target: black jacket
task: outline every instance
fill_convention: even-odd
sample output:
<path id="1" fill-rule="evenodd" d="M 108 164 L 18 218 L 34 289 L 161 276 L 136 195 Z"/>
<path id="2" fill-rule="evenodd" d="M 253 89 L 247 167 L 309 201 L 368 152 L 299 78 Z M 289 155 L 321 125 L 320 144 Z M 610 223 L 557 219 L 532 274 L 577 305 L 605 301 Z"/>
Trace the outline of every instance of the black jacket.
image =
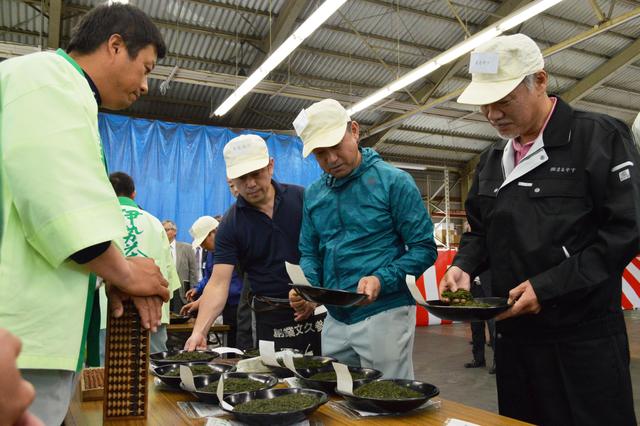
<path id="1" fill-rule="evenodd" d="M 620 315 L 621 293 L 621 276 L 625 267 L 639 251 L 640 185 L 640 159 L 626 125 L 606 115 L 574 110 L 558 98 L 556 107 L 543 134 L 543 146 L 534 146 L 516 169 L 505 178 L 505 167 L 513 167 L 512 151 L 503 140 L 484 153 L 478 165 L 466 204 L 467 215 L 472 231 L 464 234 L 454 264 L 474 276 L 488 268 L 492 271 L 493 296 L 507 297 L 509 290 L 527 280 L 531 281 L 542 308 L 540 313 L 502 321 L 500 329 L 506 332 L 527 329 L 530 333 L 569 332 L 576 327 Z M 503 160 L 504 149 L 509 149 L 510 164 Z"/>

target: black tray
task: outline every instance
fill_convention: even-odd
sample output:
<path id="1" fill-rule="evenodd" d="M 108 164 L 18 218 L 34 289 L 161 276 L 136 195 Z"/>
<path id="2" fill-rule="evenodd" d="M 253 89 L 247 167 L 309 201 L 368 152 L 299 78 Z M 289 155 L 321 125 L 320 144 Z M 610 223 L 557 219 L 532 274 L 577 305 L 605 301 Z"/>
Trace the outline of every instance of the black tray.
<path id="1" fill-rule="evenodd" d="M 340 290 L 297 284 L 290 284 L 303 299 L 316 303 L 326 305 L 331 305 L 347 307 L 354 305 L 368 298 L 365 294 Z"/>
<path id="2" fill-rule="evenodd" d="M 447 303 L 440 300 L 431 300 L 426 302 L 426 304 L 421 304 L 425 309 L 435 316 L 445 320 L 456 321 L 483 321 L 491 319 L 508 309 L 512 305 L 507 305 L 507 298 L 491 297 L 475 298 L 474 300 L 480 302 L 490 304 L 490 307 L 477 307 L 449 306 Z"/>
<path id="3" fill-rule="evenodd" d="M 422 393 L 423 397 L 398 400 L 389 400 L 369 398 L 365 398 L 347 394 L 337 391 L 335 392 L 344 398 L 350 405 L 359 410 L 371 412 L 384 413 L 404 413 L 422 406 L 426 401 L 435 396 L 439 395 L 439 390 L 436 386 L 423 382 L 411 380 L 395 379 L 386 380 L 386 378 L 379 381 L 390 381 L 400 385 L 405 386 Z M 353 388 L 354 391 L 363 384 L 357 384 L 354 381 Z"/>
<path id="4" fill-rule="evenodd" d="M 304 386 L 313 389 L 320 390 L 327 393 L 335 393 L 337 382 L 335 381 L 324 381 L 312 380 L 307 378 L 319 372 L 330 372 L 334 371 L 333 366 L 331 365 L 318 369 L 306 369 L 298 370 L 298 379 L 302 382 Z M 382 372 L 374 369 L 361 367 L 348 366 L 349 371 L 353 373 L 356 372 L 365 374 L 365 378 L 356 380 L 353 380 L 354 386 L 361 385 L 382 377 Z"/>
<path id="5" fill-rule="evenodd" d="M 197 390 L 220 379 L 221 374 L 212 374 L 214 375 L 200 376 L 194 376 L 194 384 L 196 388 L 196 391 L 190 391 L 185 388 L 183 383 L 179 384 L 181 389 L 191 393 L 204 403 L 214 404 L 218 404 L 219 400 L 216 392 L 207 392 Z M 223 379 L 232 378 L 249 378 L 265 384 L 268 389 L 270 389 L 278 383 L 278 379 L 270 375 L 234 372 L 222 373 Z M 233 394 L 225 393 L 225 396 Z"/>
<path id="6" fill-rule="evenodd" d="M 282 367 L 266 366 L 271 370 L 273 374 L 280 378 L 284 378 L 293 377 L 294 373 L 286 367 L 284 367 L 284 362 L 282 358 L 278 358 L 278 361 L 282 361 Z M 337 361 L 334 357 L 312 356 L 305 356 L 303 357 L 319 360 L 331 367 L 330 363 Z M 317 368 L 323 368 L 324 366 Z"/>
<path id="7" fill-rule="evenodd" d="M 320 400 L 317 404 L 307 409 L 294 412 L 281 413 L 259 414 L 239 413 L 228 410 L 224 410 L 230 413 L 239 421 L 252 425 L 267 425 L 271 426 L 288 425 L 303 421 L 322 405 L 328 401 L 328 397 L 326 393 L 311 389 L 287 388 L 285 389 L 275 389 L 261 390 L 252 392 L 238 393 L 224 398 L 224 401 L 233 406 L 252 400 L 259 399 L 269 399 L 290 394 L 304 394 L 316 396 Z"/>
<path id="8" fill-rule="evenodd" d="M 208 363 L 214 359 L 219 357 L 219 354 L 211 351 L 203 350 L 198 350 L 194 352 L 205 353 L 211 356 L 207 359 L 199 360 L 187 360 L 183 361 L 169 360 L 167 358 L 188 351 L 180 350 L 173 350 L 171 351 L 167 351 L 150 354 L 150 361 L 152 365 L 158 366 L 172 364 L 184 364 L 193 362 L 196 363 Z"/>
<path id="9" fill-rule="evenodd" d="M 170 316 L 170 324 L 183 324 L 188 322 L 191 317 L 191 316 L 173 314 L 171 315 Z"/>
<path id="10" fill-rule="evenodd" d="M 191 363 L 179 364 L 172 364 L 164 365 L 153 368 L 153 373 L 164 383 L 170 387 L 176 388 L 180 388 L 181 381 L 180 376 L 167 376 L 165 374 L 174 368 L 179 368 L 180 365 L 188 366 L 201 365 L 208 365 L 212 370 L 210 374 L 204 374 L 207 376 L 212 375 L 217 373 L 218 375 L 223 373 L 233 371 L 236 367 L 225 364 L 212 364 L 197 362 L 189 362 Z M 205 375 L 194 375 L 194 377 L 199 377 Z"/>

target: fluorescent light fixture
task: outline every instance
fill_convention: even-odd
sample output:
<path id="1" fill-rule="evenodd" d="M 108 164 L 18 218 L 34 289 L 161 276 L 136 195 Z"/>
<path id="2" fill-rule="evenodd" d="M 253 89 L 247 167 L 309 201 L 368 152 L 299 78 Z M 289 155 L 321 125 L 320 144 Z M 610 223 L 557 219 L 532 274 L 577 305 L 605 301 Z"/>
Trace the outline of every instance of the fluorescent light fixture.
<path id="1" fill-rule="evenodd" d="M 238 101 L 248 93 L 288 56 L 294 50 L 338 9 L 347 1 L 345 0 L 327 0 L 299 26 L 294 33 L 287 38 L 230 96 L 213 112 L 217 116 L 222 116 L 228 112 Z"/>
<path id="2" fill-rule="evenodd" d="M 427 165 L 415 163 L 408 163 L 404 162 L 390 161 L 389 163 L 394 166 L 402 169 L 411 170 L 425 170 L 427 169 Z"/>
<path id="3" fill-rule="evenodd" d="M 367 108 L 403 88 L 428 75 L 444 65 L 457 59 L 506 31 L 539 14 L 563 0 L 538 0 L 520 9 L 481 31 L 477 33 L 404 75 L 352 106 L 348 111 L 350 116 Z"/>

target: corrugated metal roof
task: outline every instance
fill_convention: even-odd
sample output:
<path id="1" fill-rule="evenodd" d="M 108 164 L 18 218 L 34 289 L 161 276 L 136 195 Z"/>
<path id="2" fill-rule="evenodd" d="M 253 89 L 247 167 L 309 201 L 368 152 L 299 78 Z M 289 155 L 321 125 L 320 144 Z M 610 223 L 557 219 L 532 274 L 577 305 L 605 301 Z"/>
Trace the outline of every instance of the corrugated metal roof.
<path id="1" fill-rule="evenodd" d="M 633 67 L 628 66 L 616 72 L 607 82 L 609 84 L 630 89 L 635 91 L 640 92 L 640 69 Z"/>
<path id="2" fill-rule="evenodd" d="M 464 38 L 464 31 L 455 19 L 450 3 L 442 1 L 407 0 L 350 0 L 266 79 L 295 87 L 327 90 L 327 96 L 343 94 L 365 96 L 426 61 L 435 54 L 434 50 L 446 50 Z M 171 66 L 177 63 L 182 69 L 223 73 L 233 80 L 238 73 L 246 73 L 256 62 L 260 54 L 253 45 L 269 37 L 271 26 L 287 4 L 286 0 L 212 0 L 208 2 L 183 0 L 130 0 L 154 19 L 165 21 L 159 26 L 171 53 L 159 64 Z M 407 146 L 380 145 L 382 152 L 404 157 L 427 157 L 445 161 L 467 161 L 471 154 L 454 153 L 447 157 L 446 148 L 474 149 L 496 137 L 495 131 L 472 107 L 457 104 L 454 99 L 438 105 L 439 111 L 429 110 L 406 119 L 401 129 L 391 130 L 386 140 L 425 143 L 441 146 L 441 150 L 428 150 Z M 640 19 L 637 18 L 547 58 L 547 69 L 550 73 L 549 92 L 562 93 L 626 47 L 634 39 L 640 37 Z M 130 113 L 219 124 L 227 124 L 228 117 L 208 119 L 211 108 L 219 105 L 230 94 L 230 90 L 174 82 L 165 97 L 159 93 L 160 80 L 150 80 L 150 95 L 130 108 Z M 521 26 L 522 31 L 535 39 L 543 49 L 586 31 L 598 22 L 594 12 L 586 0 L 565 0 L 540 16 L 532 19 Z M 640 59 L 635 66 L 624 66 L 576 105 L 585 109 L 608 113 L 629 122 L 640 105 Z M 312 101 L 276 95 L 253 94 L 238 123 L 249 128 L 276 128 L 291 129 L 291 120 Z M 0 32 L 0 40 L 32 45 L 38 44 L 41 19 L 38 12 L 20 0 L 0 1 L 0 26 L 18 28 L 23 34 Z M 496 0 L 455 0 L 451 4 L 474 33 L 503 3 Z M 83 8 L 93 7 L 105 0 L 67 0 L 62 5 L 73 10 L 72 16 L 63 20 L 62 31 L 63 44 L 81 17 Z M 379 106 L 354 114 L 364 130 L 387 121 L 392 116 Z M 464 87 L 470 79 L 463 68 L 458 75 L 443 82 L 431 98 L 440 97 Z M 634 5 L 628 1 L 597 0 L 604 13 L 608 12 L 613 1 L 613 17 L 634 10 Z M 308 1 L 298 20 L 307 18 L 321 3 Z M 410 104 L 414 104 L 403 91 L 390 96 Z M 428 133 L 450 132 L 457 136 L 433 136 Z M 371 35 L 365 42 L 353 32 L 354 27 L 360 34 Z M 409 88 L 413 93 L 424 83 L 423 79 Z M 388 69 L 377 61 L 379 56 L 387 63 Z M 48 20 L 44 18 L 44 33 L 48 31 Z"/>
<path id="3" fill-rule="evenodd" d="M 0 26 L 7 27 L 13 27 L 23 29 L 29 31 L 39 32 L 42 28 L 44 33 L 47 33 L 48 24 L 48 20 L 45 15 L 43 25 L 43 15 L 25 3 L 13 1 L 2 1 L 0 4 Z"/>
<path id="4" fill-rule="evenodd" d="M 585 97 L 585 100 L 590 102 L 607 105 L 615 105 L 627 108 L 632 111 L 640 111 L 640 93 L 634 93 L 622 90 L 599 87 Z"/>

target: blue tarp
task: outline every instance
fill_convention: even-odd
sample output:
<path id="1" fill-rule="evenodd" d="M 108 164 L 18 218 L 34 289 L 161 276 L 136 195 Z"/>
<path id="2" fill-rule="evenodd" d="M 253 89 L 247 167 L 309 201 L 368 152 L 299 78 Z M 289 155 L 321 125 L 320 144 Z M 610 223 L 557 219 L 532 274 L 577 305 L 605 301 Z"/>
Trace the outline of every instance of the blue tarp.
<path id="1" fill-rule="evenodd" d="M 99 128 L 110 172 L 121 171 L 131 175 L 135 181 L 137 195 L 136 200 L 140 206 L 161 220 L 171 219 L 179 226 L 177 240 L 191 242 L 188 230 L 195 219 L 203 215 L 222 215 L 234 202 L 227 185 L 223 149 L 228 141 L 242 133 L 255 133 L 266 140 L 271 157 L 275 160 L 274 179 L 280 182 L 298 184 L 306 187 L 320 176 L 321 170 L 313 157 L 302 158 L 302 143 L 298 137 L 264 132 L 244 131 L 237 133 L 226 128 L 166 122 L 100 113 L 99 118 Z"/>

